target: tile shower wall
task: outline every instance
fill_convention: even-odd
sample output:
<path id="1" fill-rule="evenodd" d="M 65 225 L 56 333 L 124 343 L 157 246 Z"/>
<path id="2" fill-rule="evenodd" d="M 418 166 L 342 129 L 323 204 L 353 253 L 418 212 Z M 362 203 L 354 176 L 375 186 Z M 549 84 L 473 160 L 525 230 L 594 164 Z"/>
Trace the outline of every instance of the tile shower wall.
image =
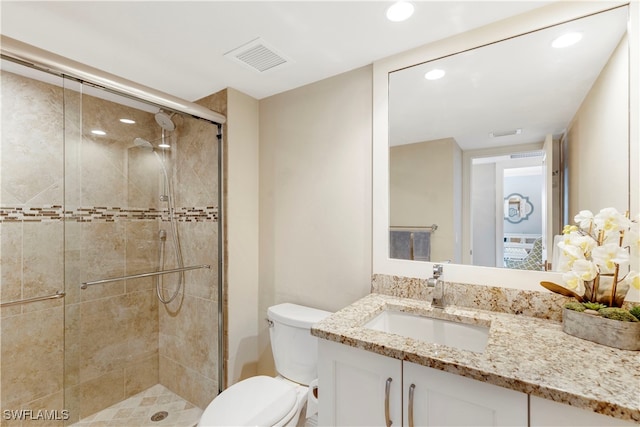
<path id="1" fill-rule="evenodd" d="M 185 272 L 185 291 L 167 308 L 157 302 L 153 277 L 114 282 L 80 289 L 80 282 L 156 270 L 158 255 L 158 230 L 165 229 L 170 236 L 166 204 L 158 201 L 162 186 L 159 166 L 152 151 L 135 146 L 133 139 L 139 137 L 153 142 L 161 136 L 152 114 L 79 93 L 80 88 L 64 89 L 2 71 L 2 126 L 0 222 L 1 296 L 3 302 L 48 294 L 65 288 L 65 301 L 57 300 L 5 308 L 0 313 L 2 317 L 0 396 L 3 409 L 67 409 L 73 422 L 138 393 L 160 382 L 196 405 L 205 406 L 217 392 L 217 149 L 215 126 L 189 118 L 175 117 L 178 141 L 167 154 L 175 185 L 178 224 L 185 265 L 210 264 L 213 269 Z M 167 292 L 174 290 L 176 274 L 165 277 Z M 105 129 L 107 136 L 92 136 L 92 129 Z M 137 121 L 135 125 L 121 124 L 118 120 L 124 117 Z M 22 425 L 2 419 L 2 425 Z M 173 253 L 168 238 L 166 251 Z M 169 261 L 164 268 L 176 267 Z"/>
<path id="2" fill-rule="evenodd" d="M 217 372 L 218 322 L 217 308 L 218 304 L 217 282 L 218 278 L 218 231 L 217 214 L 218 186 L 218 150 L 215 127 L 203 122 L 186 118 L 177 118 L 178 137 L 177 150 L 172 150 L 172 161 L 174 165 L 176 206 L 197 206 L 214 214 L 215 220 L 188 218 L 177 222 L 185 265 L 210 265 L 211 269 L 194 270 L 185 274 L 184 293 L 167 305 L 161 304 L 159 310 L 159 368 L 160 383 L 201 408 L 205 408 L 217 394 L 219 385 Z M 173 288 L 176 278 L 168 276 L 166 280 L 168 290 Z M 166 268 L 173 268 L 176 264 L 167 264 Z M 166 245 L 171 246 L 168 239 Z"/>

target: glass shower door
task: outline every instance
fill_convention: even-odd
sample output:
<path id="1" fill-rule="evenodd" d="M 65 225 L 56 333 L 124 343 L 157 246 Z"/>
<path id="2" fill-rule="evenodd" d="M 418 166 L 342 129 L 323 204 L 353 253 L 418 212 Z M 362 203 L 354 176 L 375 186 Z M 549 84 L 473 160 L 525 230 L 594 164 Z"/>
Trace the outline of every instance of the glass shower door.
<path id="1" fill-rule="evenodd" d="M 153 115 L 134 102 L 124 105 L 111 95 L 109 99 L 104 99 L 99 91 L 70 80 L 65 95 L 65 274 L 67 292 L 65 318 L 65 402 L 75 422 L 158 383 L 157 303 L 152 292 L 152 280 L 117 281 L 82 289 L 81 283 L 89 280 L 122 277 L 133 272 L 153 269 L 156 249 L 151 238 L 158 228 L 157 218 L 141 216 L 144 211 L 158 211 L 158 206 L 152 195 L 158 184 L 158 172 L 149 168 L 149 162 L 136 162 L 127 155 L 136 131 L 144 138 L 151 134 Z M 129 162 L 139 173 L 129 173 Z"/>
<path id="2" fill-rule="evenodd" d="M 157 107 L 73 82 L 75 86 L 65 91 L 65 278 L 67 293 L 65 312 L 65 401 L 73 422 L 86 419 L 119 420 L 128 425 L 147 423 L 154 416 L 196 423 L 201 409 L 218 393 L 217 370 L 218 204 L 217 127 L 202 120 L 162 111 Z M 194 267 L 184 272 L 156 275 L 151 272 Z"/>
<path id="3" fill-rule="evenodd" d="M 1 425 L 61 425 L 66 415 L 63 399 L 64 313 L 64 263 L 63 176 L 64 153 L 63 138 L 63 78 L 2 59 L 1 70 L 0 199 L 0 386 Z"/>
<path id="4" fill-rule="evenodd" d="M 70 425 L 85 418 L 133 426 L 148 424 L 152 416 L 166 416 L 165 425 L 194 425 L 200 412 L 218 392 L 219 185 L 219 158 L 218 127 L 206 121 L 164 111 L 158 107 L 107 92 L 72 80 L 3 60 L 0 75 L 2 85 L 0 149 L 0 397 L 1 425 Z M 160 270 L 185 269 L 184 273 L 152 275 Z"/>

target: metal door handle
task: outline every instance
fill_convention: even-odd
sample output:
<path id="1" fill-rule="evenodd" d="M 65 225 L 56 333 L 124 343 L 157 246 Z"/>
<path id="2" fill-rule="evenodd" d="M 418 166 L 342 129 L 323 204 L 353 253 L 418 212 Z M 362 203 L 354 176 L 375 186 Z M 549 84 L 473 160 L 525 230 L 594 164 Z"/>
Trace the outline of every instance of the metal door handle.
<path id="1" fill-rule="evenodd" d="M 414 427 L 414 419 L 413 410 L 414 402 L 415 384 L 411 384 L 409 388 L 409 393 L 408 414 L 408 419 L 409 427 Z"/>
<path id="2" fill-rule="evenodd" d="M 393 379 L 389 377 L 386 381 L 385 390 L 385 418 L 386 426 L 389 427 L 393 424 L 390 418 L 390 405 L 389 407 L 390 401 L 389 403 L 390 397 L 390 391 L 392 380 Z"/>

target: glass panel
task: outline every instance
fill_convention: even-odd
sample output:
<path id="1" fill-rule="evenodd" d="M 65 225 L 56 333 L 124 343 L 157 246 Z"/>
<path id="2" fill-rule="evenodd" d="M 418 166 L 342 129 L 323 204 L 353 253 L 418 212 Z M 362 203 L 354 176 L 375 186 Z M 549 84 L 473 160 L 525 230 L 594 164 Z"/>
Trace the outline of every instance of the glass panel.
<path id="1" fill-rule="evenodd" d="M 63 248 L 63 101 L 62 78 L 2 60 L 0 69 L 1 103 L 0 168 L 0 299 L 3 304 L 17 302 L 0 308 L 0 362 L 0 391 L 3 419 L 10 425 L 25 425 L 20 422 L 38 416 L 39 411 L 47 411 L 45 416 L 60 419 L 64 417 L 63 386 L 63 308 L 63 298 L 21 303 L 22 300 L 49 296 L 64 291 Z"/>
<path id="2" fill-rule="evenodd" d="M 65 275 L 69 298 L 66 302 L 66 348 L 65 395 L 72 422 L 95 416 L 102 420 L 120 416 L 124 425 L 143 425 L 157 412 L 168 411 L 168 417 L 190 418 L 195 425 L 203 409 L 217 393 L 217 346 L 218 150 L 216 126 L 204 121 L 176 114 L 162 112 L 156 107 L 70 81 L 65 93 L 66 122 L 65 130 L 65 208 L 66 214 L 65 243 Z M 117 280 L 126 276 L 205 264 L 212 267 L 171 274 Z M 83 286 L 84 282 L 117 279 L 108 282 Z M 173 401 L 185 400 L 179 411 Z M 135 407 L 142 401 L 155 405 Z M 168 304 L 160 303 L 158 295 Z"/>

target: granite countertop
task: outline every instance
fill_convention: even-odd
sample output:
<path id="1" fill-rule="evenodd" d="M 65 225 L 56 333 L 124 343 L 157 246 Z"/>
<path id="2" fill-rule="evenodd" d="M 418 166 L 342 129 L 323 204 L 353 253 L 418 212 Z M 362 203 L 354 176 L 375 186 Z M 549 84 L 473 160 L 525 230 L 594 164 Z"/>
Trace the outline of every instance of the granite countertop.
<path id="1" fill-rule="evenodd" d="M 640 422 L 640 352 L 620 350 L 593 343 L 564 334 L 560 322 L 524 316 L 480 310 L 464 307 L 448 306 L 443 309 L 432 309 L 429 302 L 372 293 L 314 325 L 312 335 L 394 358 L 434 368 L 622 419 Z M 458 319 L 471 324 L 490 325 L 489 338 L 484 353 L 475 353 L 365 328 L 362 326 L 385 309 L 407 312 L 452 320 Z"/>

